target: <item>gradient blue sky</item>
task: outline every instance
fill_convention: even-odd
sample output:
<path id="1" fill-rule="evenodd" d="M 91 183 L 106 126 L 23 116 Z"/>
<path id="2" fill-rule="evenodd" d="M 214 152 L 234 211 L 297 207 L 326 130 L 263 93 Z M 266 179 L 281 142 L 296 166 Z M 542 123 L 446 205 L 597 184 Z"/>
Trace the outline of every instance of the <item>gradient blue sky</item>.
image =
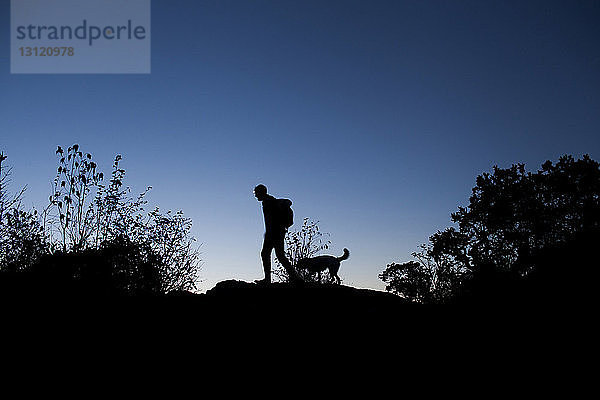
<path id="1" fill-rule="evenodd" d="M 467 202 L 476 176 L 497 164 L 503 168 L 519 161 L 536 170 L 545 159 L 556 160 L 561 154 L 600 156 L 600 2 L 596 1 L 195 1 L 152 0 L 152 73 L 148 75 L 10 75 L 9 0 L 0 1 L 0 145 L 14 169 L 14 186 L 27 184 L 26 206 L 45 206 L 56 167 L 55 148 L 77 143 L 108 171 L 115 153 L 123 154 L 128 183 L 136 193 L 152 184 L 151 202 L 165 209 L 182 209 L 194 222 L 193 233 L 203 245 L 202 291 L 212 287 L 216 281 L 231 278 L 249 280 L 263 277 L 259 254 L 263 228 L 260 206 L 251 193 L 257 183 L 265 183 L 274 195 L 293 199 L 297 227 L 304 216 L 319 220 L 322 231 L 330 232 L 335 255 L 347 246 L 352 253 L 339 272 L 345 284 L 380 289 L 385 285 L 376 277 L 391 261 L 403 261 L 435 231 L 450 225 L 450 213 Z"/>

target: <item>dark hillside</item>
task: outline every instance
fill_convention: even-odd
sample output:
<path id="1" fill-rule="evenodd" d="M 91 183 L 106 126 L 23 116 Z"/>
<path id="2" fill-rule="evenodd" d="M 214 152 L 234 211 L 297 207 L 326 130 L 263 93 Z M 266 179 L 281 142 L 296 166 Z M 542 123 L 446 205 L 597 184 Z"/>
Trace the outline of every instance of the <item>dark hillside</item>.
<path id="1" fill-rule="evenodd" d="M 273 315 L 277 318 L 283 318 L 299 316 L 310 318 L 328 319 L 347 318 L 367 318 L 382 317 L 396 312 L 399 308 L 408 306 L 408 302 L 395 295 L 389 293 L 366 289 L 360 289 L 342 285 L 312 285 L 306 284 L 300 287 L 295 287 L 285 283 L 275 283 L 267 287 L 251 283 L 235 280 L 221 281 L 200 298 L 212 305 L 224 313 L 247 315 Z"/>

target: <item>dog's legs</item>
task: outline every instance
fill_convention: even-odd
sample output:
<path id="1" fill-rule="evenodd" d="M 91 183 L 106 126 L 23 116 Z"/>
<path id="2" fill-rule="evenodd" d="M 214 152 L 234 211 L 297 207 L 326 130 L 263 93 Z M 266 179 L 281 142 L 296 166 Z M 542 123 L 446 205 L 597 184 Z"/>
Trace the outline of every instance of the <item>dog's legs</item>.
<path id="1" fill-rule="evenodd" d="M 334 283 L 339 284 L 341 284 L 341 280 L 337 273 L 339 269 L 339 267 L 337 268 L 329 268 L 329 275 L 334 279 Z"/>

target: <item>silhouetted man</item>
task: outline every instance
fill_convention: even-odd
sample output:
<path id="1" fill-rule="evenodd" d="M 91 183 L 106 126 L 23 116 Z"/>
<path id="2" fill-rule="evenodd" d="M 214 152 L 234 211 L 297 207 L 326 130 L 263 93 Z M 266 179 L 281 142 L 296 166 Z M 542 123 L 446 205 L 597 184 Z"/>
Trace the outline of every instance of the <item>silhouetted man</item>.
<path id="1" fill-rule="evenodd" d="M 289 261 L 286 256 L 284 246 L 284 241 L 287 230 L 291 223 L 291 201 L 287 199 L 278 199 L 268 194 L 266 186 L 260 184 L 254 188 L 254 196 L 262 203 L 265 225 L 265 232 L 263 245 L 261 255 L 265 277 L 263 280 L 255 281 L 258 283 L 263 283 L 267 284 L 271 283 L 271 253 L 274 248 L 278 260 L 283 266 L 287 272 L 291 282 L 298 282 L 302 280 Z"/>

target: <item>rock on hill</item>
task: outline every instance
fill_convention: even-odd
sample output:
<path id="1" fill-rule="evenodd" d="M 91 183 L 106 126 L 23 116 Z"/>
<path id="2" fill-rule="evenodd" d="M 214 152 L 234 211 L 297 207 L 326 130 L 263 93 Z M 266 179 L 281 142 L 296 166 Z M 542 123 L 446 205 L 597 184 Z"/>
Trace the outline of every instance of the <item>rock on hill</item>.
<path id="1" fill-rule="evenodd" d="M 318 311 L 327 314 L 381 313 L 408 304 L 405 300 L 393 294 L 369 289 L 362 289 L 341 285 L 326 285 L 304 284 L 300 286 L 294 286 L 287 283 L 274 283 L 268 286 L 236 280 L 221 281 L 212 289 L 208 290 L 205 295 L 200 295 L 213 304 L 219 302 L 223 307 L 250 311 L 255 309 L 264 310 L 291 311 L 310 314 Z"/>
<path id="2" fill-rule="evenodd" d="M 395 316 L 414 314 L 415 307 L 396 295 L 374 290 L 362 289 L 341 285 L 317 285 L 305 284 L 299 287 L 284 283 L 274 283 L 267 286 L 236 280 L 221 281 L 205 294 L 195 295 L 198 300 L 199 309 L 203 309 L 207 316 L 227 322 L 246 323 L 250 326 L 277 327 L 293 324 L 305 327 L 307 332 L 316 327 L 339 327 L 350 324 L 384 324 L 386 320 Z"/>

